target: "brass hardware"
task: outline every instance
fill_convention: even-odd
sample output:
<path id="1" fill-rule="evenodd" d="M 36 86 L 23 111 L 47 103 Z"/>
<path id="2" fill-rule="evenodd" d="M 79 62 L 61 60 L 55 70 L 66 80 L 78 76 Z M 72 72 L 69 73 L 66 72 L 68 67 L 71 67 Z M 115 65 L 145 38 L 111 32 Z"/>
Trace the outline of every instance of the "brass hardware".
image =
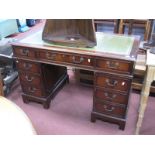
<path id="1" fill-rule="evenodd" d="M 79 64 L 83 62 L 84 60 L 84 58 L 82 56 L 78 62 L 75 58 L 75 56 L 73 56 L 72 60 L 73 58 L 73 63 Z"/>
<path id="2" fill-rule="evenodd" d="M 34 78 L 35 77 L 30 77 L 26 75 L 25 77 L 27 81 L 31 82 Z"/>
<path id="3" fill-rule="evenodd" d="M 54 53 L 55 54 L 51 53 L 46 53 L 46 56 L 47 58 L 52 60 L 56 58 L 56 54 Z"/>
<path id="4" fill-rule="evenodd" d="M 106 65 L 107 63 L 108 68 L 113 69 L 118 69 L 119 65 L 119 63 L 117 62 L 110 61 L 106 61 Z"/>
<path id="5" fill-rule="evenodd" d="M 29 92 L 34 93 L 36 90 L 36 88 L 32 87 L 30 87 L 28 88 Z"/>
<path id="6" fill-rule="evenodd" d="M 65 56 L 66 55 L 62 54 L 62 58 L 65 58 Z"/>
<path id="7" fill-rule="evenodd" d="M 27 56 L 28 56 L 29 50 L 27 49 L 23 49 L 21 52 L 22 55 Z"/>
<path id="8" fill-rule="evenodd" d="M 27 70 L 31 68 L 32 66 L 32 65 L 28 63 L 24 63 L 23 65 L 26 70 L 27 68 Z"/>
<path id="9" fill-rule="evenodd" d="M 114 107 L 108 108 L 107 105 L 104 105 L 104 109 L 109 112 L 112 112 L 115 108 Z"/>
<path id="10" fill-rule="evenodd" d="M 111 79 L 110 81 L 110 79 L 106 79 L 106 82 L 108 86 L 112 86 L 113 87 L 117 85 L 118 81 L 116 80 Z"/>
<path id="11" fill-rule="evenodd" d="M 116 98 L 116 96 L 118 95 L 114 94 L 105 92 L 104 95 L 107 97 L 105 98 L 112 99 Z"/>

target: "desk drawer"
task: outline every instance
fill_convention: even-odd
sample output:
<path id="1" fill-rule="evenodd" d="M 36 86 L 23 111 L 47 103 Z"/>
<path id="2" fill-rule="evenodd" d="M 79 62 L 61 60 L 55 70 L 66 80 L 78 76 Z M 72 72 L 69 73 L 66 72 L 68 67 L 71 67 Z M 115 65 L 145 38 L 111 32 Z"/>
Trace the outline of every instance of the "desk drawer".
<path id="1" fill-rule="evenodd" d="M 41 85 L 42 82 L 41 77 L 32 73 L 24 72 L 19 72 L 20 81 L 28 84 L 39 85 Z"/>
<path id="2" fill-rule="evenodd" d="M 120 93 L 119 93 L 115 91 L 104 89 L 95 88 L 94 93 L 94 97 L 99 99 L 109 101 L 117 104 L 117 103 L 126 105 L 128 102 L 128 95 L 127 95 Z"/>
<path id="3" fill-rule="evenodd" d="M 132 74 L 133 70 L 133 62 L 127 61 L 118 60 L 110 59 L 98 58 L 96 59 L 96 63 L 95 67 L 98 69 L 102 69 L 101 70 L 113 72 L 127 74 Z"/>
<path id="4" fill-rule="evenodd" d="M 125 92 L 129 91 L 131 86 L 131 79 L 123 78 L 125 77 L 121 77 L 114 75 L 116 76 L 109 74 L 99 73 L 95 73 L 95 85 L 101 87 L 107 88 L 120 91 Z"/>
<path id="5" fill-rule="evenodd" d="M 51 51 L 43 51 L 41 50 L 39 51 L 40 55 L 40 59 L 49 60 L 50 62 L 50 60 L 54 61 L 63 62 L 64 60 L 64 55 L 62 54 Z"/>
<path id="6" fill-rule="evenodd" d="M 44 97 L 46 93 L 45 92 L 40 86 L 31 85 L 23 84 L 24 83 L 21 84 L 23 92 L 26 94 L 27 94 L 38 97 Z"/>
<path id="7" fill-rule="evenodd" d="M 35 73 L 40 73 L 40 64 L 35 63 L 27 61 L 19 60 L 16 61 L 16 62 L 18 69 L 22 70 L 23 71 L 27 71 Z"/>
<path id="8" fill-rule="evenodd" d="M 110 103 L 106 102 L 102 102 L 97 100 L 95 101 L 94 102 L 94 111 L 108 115 L 121 118 L 124 118 L 126 113 L 126 107 L 118 105 L 114 105 Z"/>
<path id="9" fill-rule="evenodd" d="M 30 48 L 22 47 L 14 47 L 14 54 L 18 57 L 31 58 L 35 58 L 36 56 L 36 54 L 34 50 Z"/>
<path id="10" fill-rule="evenodd" d="M 79 55 L 65 55 L 64 61 L 68 63 L 79 65 L 89 67 L 93 67 L 94 65 L 94 59 L 92 57 Z"/>
<path id="11" fill-rule="evenodd" d="M 52 51 L 41 51 L 40 49 L 40 59 L 51 61 L 59 62 L 62 63 L 73 64 L 89 67 L 93 67 L 94 63 L 94 59 L 92 57 L 79 55 L 75 54 L 76 55 L 72 54 L 60 53 Z"/>

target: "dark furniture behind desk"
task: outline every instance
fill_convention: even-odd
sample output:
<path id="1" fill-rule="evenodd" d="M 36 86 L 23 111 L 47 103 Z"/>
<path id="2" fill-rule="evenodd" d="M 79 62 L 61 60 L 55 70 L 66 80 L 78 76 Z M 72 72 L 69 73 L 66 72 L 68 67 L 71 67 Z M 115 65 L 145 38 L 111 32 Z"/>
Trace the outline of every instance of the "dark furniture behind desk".
<path id="1" fill-rule="evenodd" d="M 93 105 L 93 109 L 91 115 L 91 121 L 94 122 L 98 119 L 118 124 L 121 130 L 125 128 L 128 106 L 129 106 L 128 102 L 130 93 L 131 83 L 133 76 L 133 71 L 136 58 L 136 53 L 138 49 L 139 44 L 139 40 L 132 37 L 128 37 L 116 35 L 112 35 L 100 33 L 96 33 L 97 39 L 97 46 L 93 48 L 77 48 L 61 46 L 45 43 L 41 38 L 41 32 L 37 33 L 32 35 L 18 42 L 13 44 L 14 51 L 14 55 L 16 59 L 17 65 L 19 72 L 20 80 L 23 92 L 22 94 L 24 102 L 28 102 L 30 100 L 39 102 L 43 103 L 44 107 L 48 109 L 50 101 L 53 96 L 53 94 L 68 78 L 66 66 L 70 66 L 78 68 L 87 70 L 94 71 L 94 86 Z M 109 38 L 112 41 L 108 42 Z"/>

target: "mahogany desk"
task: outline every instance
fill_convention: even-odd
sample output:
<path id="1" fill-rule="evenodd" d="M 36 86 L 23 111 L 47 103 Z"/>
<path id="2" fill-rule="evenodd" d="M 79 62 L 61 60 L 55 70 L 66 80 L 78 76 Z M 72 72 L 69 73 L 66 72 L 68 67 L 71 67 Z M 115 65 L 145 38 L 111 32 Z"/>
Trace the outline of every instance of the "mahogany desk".
<path id="1" fill-rule="evenodd" d="M 20 41 L 13 44 L 14 52 L 14 56 L 15 56 L 20 79 L 21 86 L 23 91 L 22 96 L 25 103 L 28 103 L 29 100 L 39 102 L 43 104 L 44 108 L 48 108 L 51 100 L 57 91 L 68 79 L 67 70 L 67 66 L 71 66 L 76 68 L 94 71 L 94 79 L 93 102 L 93 107 L 91 115 L 91 121 L 94 122 L 98 119 L 118 124 L 120 127 L 120 129 L 124 129 L 126 121 L 129 97 L 130 95 L 131 84 L 133 76 L 133 72 L 136 58 L 136 54 L 139 46 L 139 39 L 129 36 L 106 34 L 100 33 L 96 33 L 97 41 L 97 46 L 90 48 L 80 48 L 60 46 L 46 43 L 43 41 L 41 36 L 42 32 L 40 31 Z"/>

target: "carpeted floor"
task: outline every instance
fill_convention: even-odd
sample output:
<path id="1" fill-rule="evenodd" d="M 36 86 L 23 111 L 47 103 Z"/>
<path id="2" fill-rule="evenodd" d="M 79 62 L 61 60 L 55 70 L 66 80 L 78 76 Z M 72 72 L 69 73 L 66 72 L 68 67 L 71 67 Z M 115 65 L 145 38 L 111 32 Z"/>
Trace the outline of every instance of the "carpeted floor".
<path id="1" fill-rule="evenodd" d="M 77 83 L 73 72 L 69 70 L 70 83 L 65 85 L 51 102 L 51 106 L 48 110 L 44 109 L 42 105 L 34 102 L 30 102 L 29 104 L 24 104 L 22 100 L 21 93 L 21 88 L 18 80 L 12 88 L 12 91 L 7 98 L 14 102 L 24 110 L 32 122 L 38 134 L 43 135 L 102 135 L 133 135 L 135 130 L 137 117 L 138 113 L 137 114 L 139 103 L 139 99 L 140 95 L 136 93 L 132 93 L 131 96 L 130 104 L 128 112 L 128 117 L 125 130 L 119 130 L 118 125 L 113 124 L 105 122 L 98 120 L 94 123 L 90 122 L 90 116 L 92 108 L 93 100 L 93 89 L 89 87 L 83 86 Z M 155 134 L 155 122 L 153 118 L 155 117 L 155 97 L 149 97 L 149 103 L 145 115 L 143 123 L 140 134 L 146 135 Z"/>

